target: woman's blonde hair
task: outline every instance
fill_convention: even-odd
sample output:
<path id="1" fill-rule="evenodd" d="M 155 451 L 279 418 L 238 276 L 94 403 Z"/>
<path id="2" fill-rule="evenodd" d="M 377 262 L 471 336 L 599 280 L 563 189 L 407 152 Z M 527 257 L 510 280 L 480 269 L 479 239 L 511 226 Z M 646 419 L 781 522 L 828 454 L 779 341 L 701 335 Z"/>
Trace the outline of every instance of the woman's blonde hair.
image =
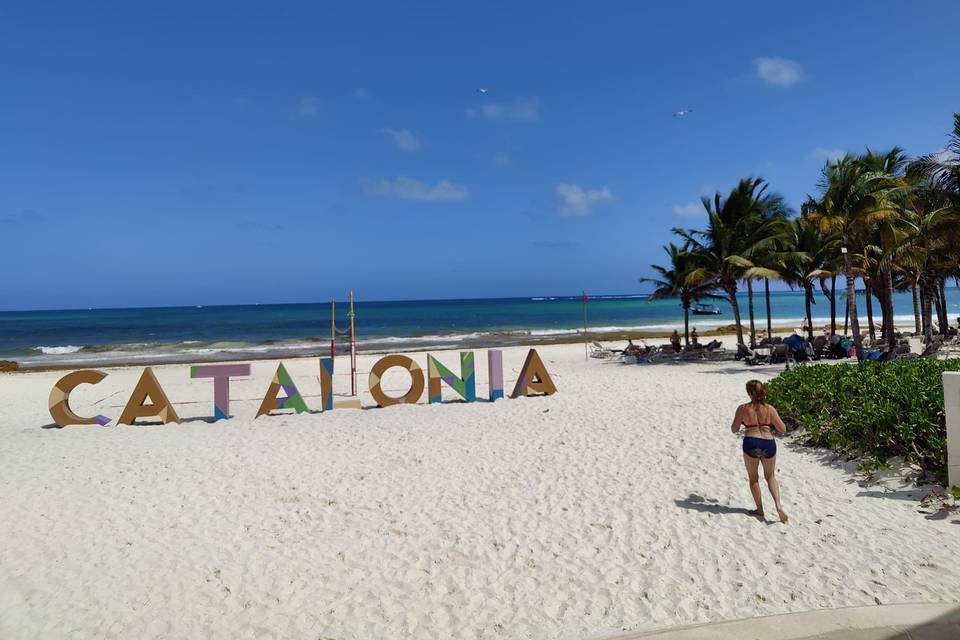
<path id="1" fill-rule="evenodd" d="M 761 381 L 754 379 L 748 381 L 746 384 L 746 391 L 751 399 L 751 403 L 757 405 L 764 404 L 767 396 L 767 392 L 765 387 Z"/>

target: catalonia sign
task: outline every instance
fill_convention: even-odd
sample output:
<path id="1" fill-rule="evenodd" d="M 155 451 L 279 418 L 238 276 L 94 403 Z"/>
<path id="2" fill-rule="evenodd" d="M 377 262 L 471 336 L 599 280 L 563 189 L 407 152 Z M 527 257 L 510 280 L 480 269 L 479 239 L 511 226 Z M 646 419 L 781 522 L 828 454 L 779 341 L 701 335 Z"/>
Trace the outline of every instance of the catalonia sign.
<path id="1" fill-rule="evenodd" d="M 411 357 L 394 353 L 381 358 L 372 367 L 368 380 L 371 395 L 379 407 L 417 403 L 424 393 L 425 381 L 423 371 Z M 137 419 L 158 418 L 164 423 L 179 423 L 180 419 L 151 368 L 146 367 L 116 423 L 133 425 Z M 84 417 L 76 415 L 69 405 L 70 393 L 80 384 L 97 384 L 108 376 L 102 371 L 87 369 L 72 372 L 61 378 L 51 390 L 48 405 L 51 416 L 58 426 L 77 425 L 108 425 L 113 419 L 103 415 Z M 429 403 L 442 403 L 442 386 L 446 384 L 468 403 L 476 400 L 474 352 L 460 352 L 460 375 L 456 375 L 433 356 L 427 354 L 427 398 Z M 213 421 L 230 418 L 230 378 L 250 376 L 249 363 L 190 366 L 190 378 L 211 378 L 214 383 Z M 255 417 L 267 415 L 276 410 L 289 409 L 301 414 L 309 410 L 304 398 L 281 361 L 265 393 Z M 515 398 L 532 394 L 554 394 L 556 389 L 537 351 L 530 348 L 510 397 Z M 328 411 L 338 408 L 361 408 L 359 399 L 333 401 L 333 359 L 320 357 L 319 375 L 322 411 Z M 490 402 L 504 397 L 502 356 L 501 350 L 487 350 L 487 358 Z M 390 368 L 403 368 L 409 373 L 410 386 L 402 396 L 388 396 L 382 388 L 381 381 Z"/>

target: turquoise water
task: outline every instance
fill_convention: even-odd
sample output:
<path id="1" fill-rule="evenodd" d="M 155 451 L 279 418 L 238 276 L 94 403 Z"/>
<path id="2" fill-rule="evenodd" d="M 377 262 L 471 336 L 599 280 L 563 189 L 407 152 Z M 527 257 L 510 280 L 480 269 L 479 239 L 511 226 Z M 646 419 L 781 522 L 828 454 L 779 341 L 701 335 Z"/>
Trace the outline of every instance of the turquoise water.
<path id="1" fill-rule="evenodd" d="M 0 312 L 0 359 L 13 359 L 25 366 L 143 361 L 186 360 L 199 361 L 330 353 L 330 304 L 302 304 Z M 406 350 L 445 347 L 487 347 L 515 344 L 556 337 L 576 336 L 583 326 L 582 296 L 378 302 L 358 301 L 356 308 L 356 324 L 359 350 Z M 590 332 L 657 331 L 682 330 L 682 310 L 677 300 L 651 301 L 643 295 L 592 296 L 587 307 L 587 321 Z M 803 295 L 797 292 L 772 293 L 772 323 L 778 327 L 799 327 L 804 314 Z M 703 330 L 733 322 L 729 304 L 715 300 L 723 314 L 715 316 L 691 316 L 691 325 Z M 908 293 L 898 293 L 894 301 L 898 323 L 913 325 L 912 301 Z M 829 321 L 829 303 L 819 294 L 813 313 L 817 324 Z M 757 327 L 766 326 L 763 292 L 754 295 Z M 946 292 L 952 320 L 960 313 L 960 294 L 952 288 Z M 346 303 L 337 303 L 337 328 L 347 329 Z M 744 324 L 747 320 L 746 295 L 740 301 Z M 857 306 L 865 316 L 865 301 L 860 294 Z M 347 350 L 347 342 L 338 341 L 338 353 Z M 843 326 L 843 307 L 840 303 L 838 323 Z"/>

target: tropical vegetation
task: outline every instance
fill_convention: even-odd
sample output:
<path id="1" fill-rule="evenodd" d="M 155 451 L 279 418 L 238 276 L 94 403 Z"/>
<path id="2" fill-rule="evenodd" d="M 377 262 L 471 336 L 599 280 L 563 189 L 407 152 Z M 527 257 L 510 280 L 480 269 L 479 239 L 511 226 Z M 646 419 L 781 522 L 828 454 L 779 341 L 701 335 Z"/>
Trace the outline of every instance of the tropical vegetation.
<path id="1" fill-rule="evenodd" d="M 830 305 L 831 333 L 838 333 L 838 312 L 844 314 L 842 334 L 851 333 L 859 356 L 863 354 L 861 320 L 856 300 L 856 282 L 861 281 L 865 295 L 867 337 L 894 348 L 894 291 L 911 291 L 914 302 L 915 329 L 929 341 L 937 330 L 945 335 L 948 329 L 946 282 L 952 279 L 960 284 L 960 113 L 955 113 L 952 133 L 944 150 L 911 159 L 899 147 L 826 160 L 814 195 L 807 196 L 797 215 L 763 178 L 745 177 L 728 193 L 702 198 L 706 222 L 705 229 L 673 229 L 681 242 L 665 246 L 669 265 L 650 265 L 660 276 L 641 280 L 657 286 L 652 297 L 679 297 L 687 316 L 692 303 L 710 297 L 726 299 L 732 308 L 738 344 L 745 344 L 744 318 L 737 293 L 746 288 L 749 344 L 755 344 L 754 283 L 763 280 L 767 307 L 767 329 L 770 333 L 769 281 L 778 280 L 804 291 L 808 337 L 813 338 L 812 310 L 818 287 Z M 842 277 L 841 306 L 838 302 L 837 280 Z M 874 310 L 879 311 L 880 327 L 877 335 Z"/>
<path id="2" fill-rule="evenodd" d="M 798 367 L 780 374 L 767 385 L 770 401 L 777 406 L 785 421 L 795 427 L 802 427 L 812 443 L 867 457 L 881 464 L 890 457 L 898 456 L 918 464 L 942 483 L 945 479 L 947 446 L 941 378 L 943 371 L 960 371 L 960 360 L 930 360 L 917 359 L 889 363 L 865 362 L 860 365 L 848 364 Z"/>

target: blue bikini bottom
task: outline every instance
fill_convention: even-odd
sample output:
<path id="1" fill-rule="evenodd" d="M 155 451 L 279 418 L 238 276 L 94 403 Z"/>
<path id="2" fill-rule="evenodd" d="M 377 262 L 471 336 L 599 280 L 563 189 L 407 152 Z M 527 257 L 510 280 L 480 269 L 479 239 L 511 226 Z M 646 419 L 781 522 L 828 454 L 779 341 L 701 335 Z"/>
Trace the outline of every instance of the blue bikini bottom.
<path id="1" fill-rule="evenodd" d="M 771 439 L 752 437 L 744 437 L 742 448 L 744 453 L 749 457 L 759 459 L 773 458 L 777 454 L 776 441 Z"/>

